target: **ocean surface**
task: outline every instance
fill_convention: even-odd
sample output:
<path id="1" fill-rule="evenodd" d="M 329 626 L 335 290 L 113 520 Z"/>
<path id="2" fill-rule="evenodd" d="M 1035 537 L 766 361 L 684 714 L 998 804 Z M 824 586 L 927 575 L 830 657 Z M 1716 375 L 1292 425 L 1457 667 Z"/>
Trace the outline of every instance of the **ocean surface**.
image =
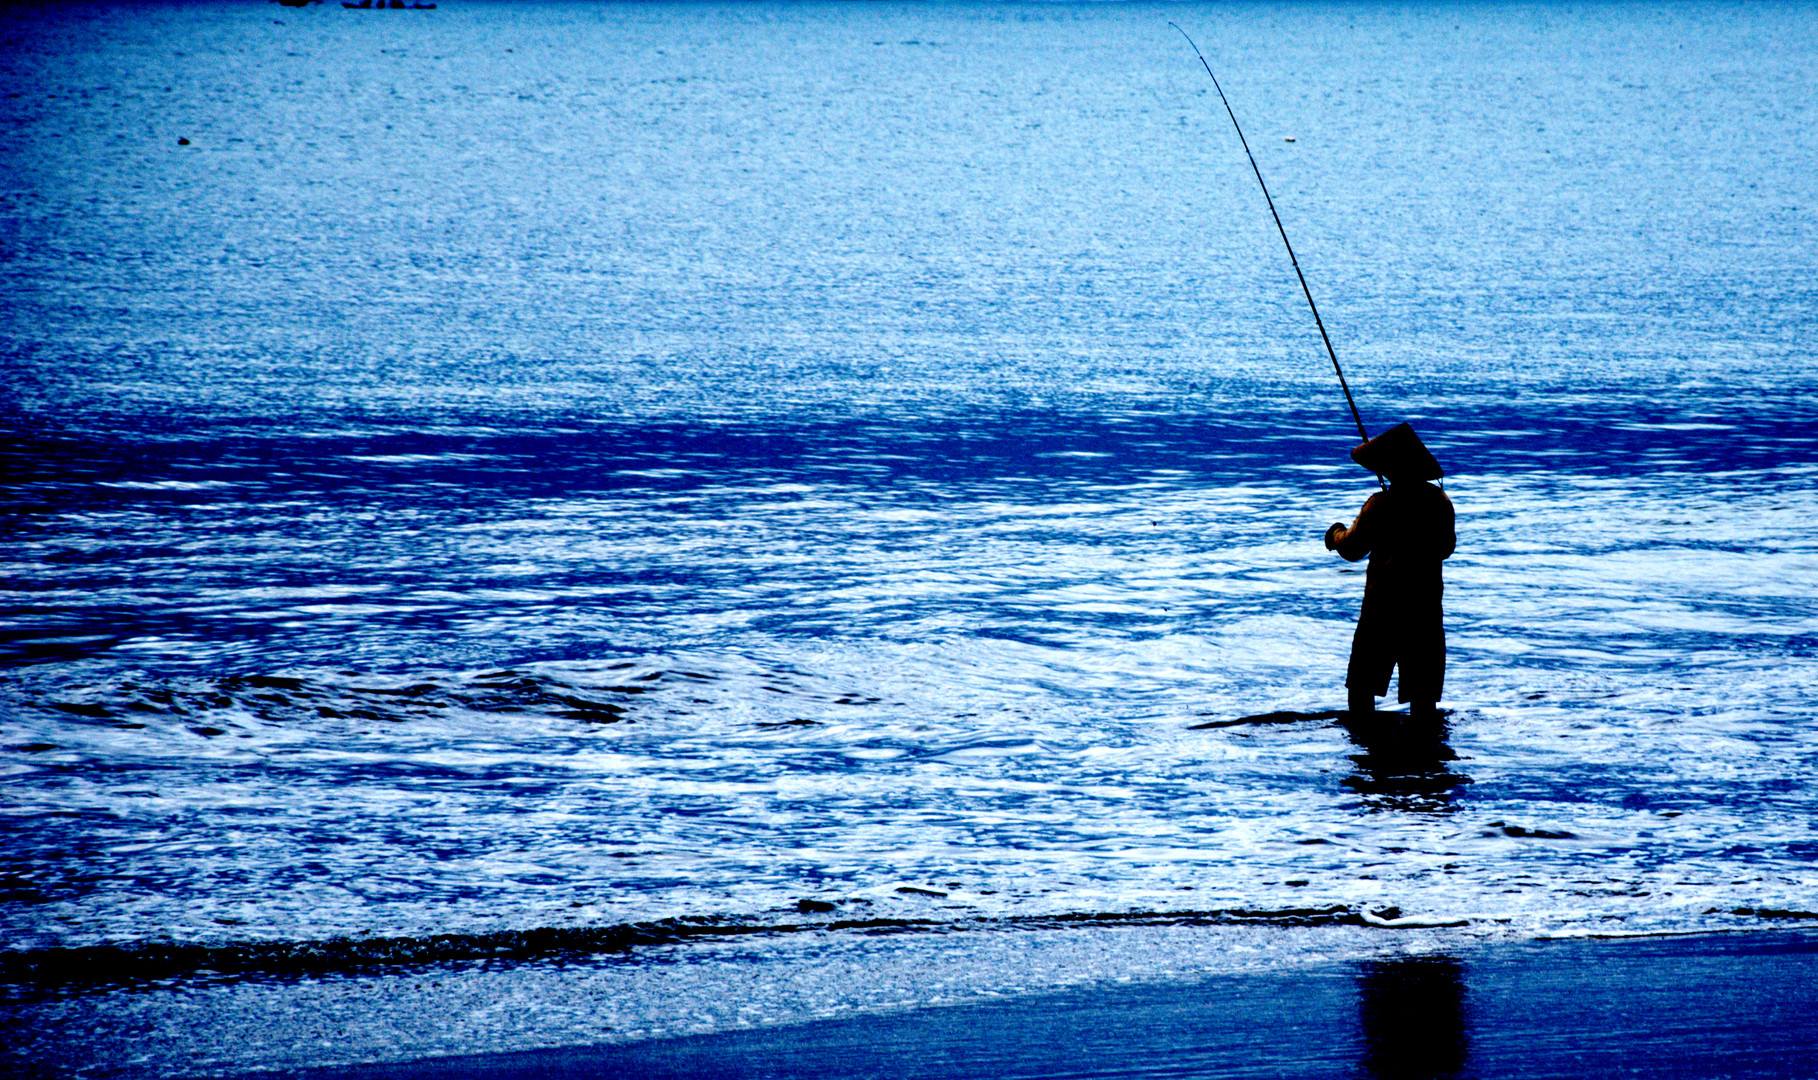
<path id="1" fill-rule="evenodd" d="M 1818 283 L 1818 7 L 1804 3 L 606 4 L 442 0 L 433 12 L 245 3 L 57 3 L 0 9 L 0 1013 L 12 1066 L 155 1077 L 640 1037 L 1124 978 L 1561 935 L 1780 930 L 1818 916 Z M 1364 576 L 1319 543 L 1376 485 L 1345 457 L 1357 433 L 1248 162 L 1206 74 L 1170 19 L 1195 36 L 1240 117 L 1371 432 L 1410 420 L 1445 465 L 1460 541 L 1446 568 L 1447 728 L 1427 740 L 1372 741 L 1333 721 Z M 247 1042 L 220 1035 L 222 1016 L 319 1017 L 381 998 L 397 1024 Z"/>

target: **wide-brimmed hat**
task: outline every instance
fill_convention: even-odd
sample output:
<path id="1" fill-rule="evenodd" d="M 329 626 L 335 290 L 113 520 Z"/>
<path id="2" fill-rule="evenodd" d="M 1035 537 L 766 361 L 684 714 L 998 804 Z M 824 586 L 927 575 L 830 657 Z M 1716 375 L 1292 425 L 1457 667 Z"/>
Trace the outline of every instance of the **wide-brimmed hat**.
<path id="1" fill-rule="evenodd" d="M 1390 478 L 1426 481 L 1442 478 L 1443 470 L 1437 460 L 1424 445 L 1409 424 L 1404 422 L 1361 444 L 1349 452 L 1352 460 L 1369 470 Z"/>

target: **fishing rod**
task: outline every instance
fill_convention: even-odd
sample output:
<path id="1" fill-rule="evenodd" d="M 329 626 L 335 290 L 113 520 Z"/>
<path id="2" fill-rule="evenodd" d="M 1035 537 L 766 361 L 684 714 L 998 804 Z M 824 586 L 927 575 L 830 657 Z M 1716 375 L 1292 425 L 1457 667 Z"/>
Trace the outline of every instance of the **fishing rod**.
<path id="1" fill-rule="evenodd" d="M 1213 83 L 1240 139 L 1292 263 L 1347 401 L 1361 439 L 1367 442 L 1369 438 L 1335 352 L 1276 208 L 1261 175 L 1260 170 L 1243 134 L 1233 111 L 1207 61 L 1186 31 L 1171 20 L 1168 24 L 1178 30 L 1193 49 Z"/>

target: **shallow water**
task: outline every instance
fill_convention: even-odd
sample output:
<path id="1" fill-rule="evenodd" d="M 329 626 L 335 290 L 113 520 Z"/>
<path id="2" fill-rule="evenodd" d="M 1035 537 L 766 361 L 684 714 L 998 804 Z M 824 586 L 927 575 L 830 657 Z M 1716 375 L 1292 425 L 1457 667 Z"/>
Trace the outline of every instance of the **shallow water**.
<path id="1" fill-rule="evenodd" d="M 1813 321 L 1815 9 L 1800 5 L 638 6 L 448 3 L 429 13 L 207 4 L 14 8 L 0 18 L 0 355 L 4 425 L 0 910 L 9 979 L 62 985 L 100 954 L 121 979 L 228 969 L 247 981 L 412 962 L 613 954 L 627 925 L 668 949 L 707 935 L 836 921 L 987 931 L 1150 922 L 1457 926 L 1477 937 L 1769 927 L 1818 909 L 1811 702 L 1818 679 L 1818 369 L 1801 333 Z M 1440 743 L 1372 747 L 1332 722 L 1362 578 L 1317 542 L 1373 485 L 1343 457 L 1356 435 L 1229 124 L 1170 17 L 1195 33 L 1245 122 L 1372 431 L 1411 419 L 1447 466 L 1461 542 L 1447 570 L 1449 731 Z M 1311 719 L 1223 725 L 1283 710 Z"/>

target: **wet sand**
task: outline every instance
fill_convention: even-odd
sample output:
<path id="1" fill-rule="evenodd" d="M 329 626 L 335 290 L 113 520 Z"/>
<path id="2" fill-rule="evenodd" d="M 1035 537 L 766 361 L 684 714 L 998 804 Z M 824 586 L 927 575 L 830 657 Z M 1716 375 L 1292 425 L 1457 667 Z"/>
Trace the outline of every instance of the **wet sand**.
<path id="1" fill-rule="evenodd" d="M 1191 1076 L 1236 1077 L 1814 1077 L 1818 1069 L 1818 933 L 1779 932 L 1749 935 L 1549 941 L 1359 963 L 1220 977 L 1190 984 L 1101 987 L 985 1003 L 630 1044 L 468 1057 L 291 1074 L 352 1080 L 423 1077 L 507 1080 L 576 1075 L 649 1078 L 889 1077 L 894 1078 Z"/>

